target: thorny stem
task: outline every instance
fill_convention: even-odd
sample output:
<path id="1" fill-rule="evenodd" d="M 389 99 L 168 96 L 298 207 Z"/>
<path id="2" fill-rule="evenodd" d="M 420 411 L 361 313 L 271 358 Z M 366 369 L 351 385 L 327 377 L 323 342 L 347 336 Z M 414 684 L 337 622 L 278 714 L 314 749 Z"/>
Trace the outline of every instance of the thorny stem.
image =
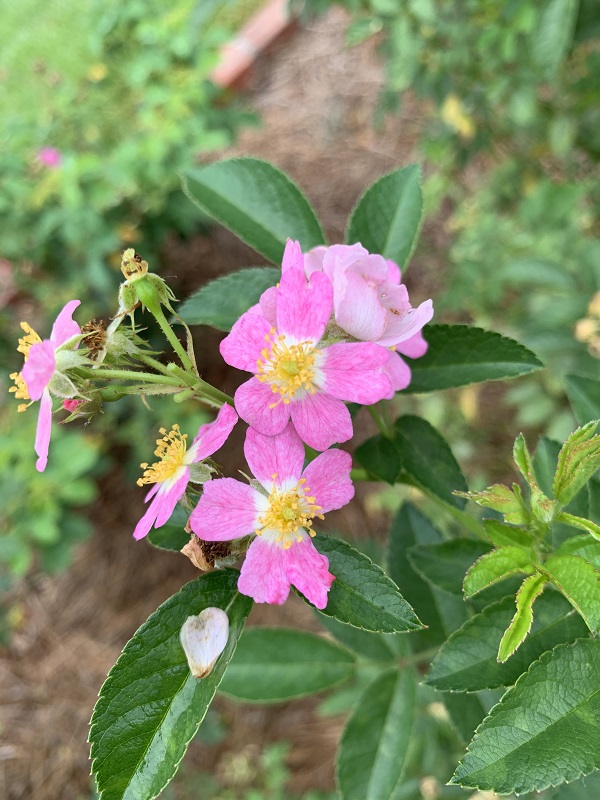
<path id="1" fill-rule="evenodd" d="M 155 304 L 157 305 L 151 309 L 148 305 L 148 310 L 152 313 L 169 342 L 179 357 L 185 369 L 191 373 L 195 373 L 195 369 L 193 363 L 168 322 L 159 304 Z"/>
<path id="2" fill-rule="evenodd" d="M 173 386 L 181 386 L 181 380 L 177 378 L 166 375 L 158 375 L 151 373 L 133 370 L 106 369 L 102 368 L 96 369 L 91 369 L 84 367 L 79 367 L 74 371 L 81 377 L 95 381 L 99 379 L 104 380 L 131 380 L 133 379 L 147 383 L 163 384 Z"/>
<path id="3" fill-rule="evenodd" d="M 144 354 L 138 354 L 137 358 L 142 362 L 151 367 L 158 372 L 165 375 L 170 375 L 167 365 L 163 364 L 156 359 L 148 355 Z"/>

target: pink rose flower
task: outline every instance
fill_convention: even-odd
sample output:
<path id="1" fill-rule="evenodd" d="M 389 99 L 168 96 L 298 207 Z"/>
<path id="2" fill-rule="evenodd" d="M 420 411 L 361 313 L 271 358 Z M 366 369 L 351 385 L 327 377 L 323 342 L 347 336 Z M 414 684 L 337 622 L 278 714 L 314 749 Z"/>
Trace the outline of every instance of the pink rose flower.
<path id="1" fill-rule="evenodd" d="M 191 528 L 199 538 L 208 541 L 225 541 L 255 534 L 242 567 L 238 585 L 239 591 L 259 602 L 281 604 L 286 601 L 292 584 L 319 609 L 326 607 L 329 588 L 335 578 L 328 570 L 328 559 L 317 551 L 311 540 L 313 519 L 347 504 L 355 493 L 350 477 L 351 458 L 348 453 L 335 449 L 322 453 L 303 470 L 304 447 L 292 424 L 288 422 L 282 433 L 268 437 L 251 428 L 247 432 L 244 450 L 246 460 L 260 487 L 251 486 L 230 478 L 216 479 L 205 485 L 203 494 L 190 519 Z"/>
<path id="2" fill-rule="evenodd" d="M 307 280 L 302 269 L 303 259 L 298 243 L 288 241 L 283 259 L 281 284 L 263 294 L 260 306 L 253 307 L 238 320 L 221 344 L 221 354 L 227 363 L 239 369 L 254 373 L 254 377 L 240 386 L 235 395 L 235 404 L 240 417 L 262 434 L 275 435 L 284 431 L 290 417 L 301 439 L 314 449 L 323 451 L 333 444 L 348 441 L 353 433 L 350 415 L 343 402 L 373 404 L 390 394 L 390 381 L 383 371 L 388 359 L 387 351 L 375 344 L 338 342 L 330 345 L 321 341 L 332 312 L 333 290 L 327 274 L 317 273 Z"/>
<path id="3" fill-rule="evenodd" d="M 21 327 L 25 334 L 19 341 L 18 351 L 24 355 L 25 363 L 21 373 L 12 373 L 10 377 L 15 381 L 15 386 L 10 389 L 17 399 L 30 401 L 19 406 L 18 410 L 23 411 L 34 401 L 41 401 L 39 411 L 35 442 L 35 451 L 38 456 L 36 467 L 41 473 L 46 468 L 51 434 L 52 402 L 52 395 L 67 398 L 77 395 L 77 389 L 65 372 L 69 368 L 85 362 L 86 358 L 74 352 L 79 343 L 81 336 L 80 326 L 72 319 L 73 312 L 81 303 L 77 300 L 72 300 L 66 304 L 57 317 L 52 328 L 50 339 L 42 340 L 27 322 L 22 322 Z"/>
<path id="4" fill-rule="evenodd" d="M 333 304 L 335 323 L 344 331 L 357 340 L 374 342 L 391 349 L 385 371 L 393 387 L 385 399 L 391 398 L 395 392 L 407 387 L 411 379 L 410 369 L 398 353 L 414 358 L 425 354 L 427 345 L 420 332 L 423 326 L 431 320 L 433 313 L 432 300 L 426 300 L 416 308 L 411 307 L 406 287 L 401 283 L 401 272 L 395 263 L 375 254 L 371 254 L 359 244 L 315 248 L 304 255 L 304 267 L 307 277 L 324 272 L 329 278 L 333 287 Z"/>
<path id="5" fill-rule="evenodd" d="M 145 501 L 153 500 L 136 527 L 133 536 L 138 540 L 146 536 L 152 527 L 159 528 L 169 520 L 178 502 L 185 492 L 188 483 L 196 478 L 194 466 L 216 452 L 223 445 L 237 421 L 238 417 L 232 406 L 225 404 L 220 410 L 214 422 L 206 424 L 200 427 L 191 447 L 187 449 L 187 434 L 181 434 L 179 426 L 175 424 L 168 434 L 165 428 L 161 429 L 162 438 L 157 440 L 156 454 L 160 460 L 149 466 L 146 462 L 141 465 L 144 470 L 143 477 L 137 481 L 140 486 L 151 483 L 155 484 L 146 496 Z M 206 479 L 206 474 L 201 477 Z"/>
<path id="6" fill-rule="evenodd" d="M 45 166 L 51 169 L 57 169 L 61 164 L 62 159 L 60 151 L 58 149 L 51 147 L 40 148 L 37 155 L 40 162 Z"/>

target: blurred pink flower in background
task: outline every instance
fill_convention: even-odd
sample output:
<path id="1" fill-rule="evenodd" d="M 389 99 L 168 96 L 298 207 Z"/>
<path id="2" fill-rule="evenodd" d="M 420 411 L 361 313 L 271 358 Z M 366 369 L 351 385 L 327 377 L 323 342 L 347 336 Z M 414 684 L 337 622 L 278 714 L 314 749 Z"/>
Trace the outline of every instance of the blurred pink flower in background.
<path id="1" fill-rule="evenodd" d="M 51 169 L 56 169 L 60 167 L 62 160 L 61 152 L 57 149 L 52 147 L 46 147 L 39 150 L 37 156 L 38 160 L 45 166 Z"/>

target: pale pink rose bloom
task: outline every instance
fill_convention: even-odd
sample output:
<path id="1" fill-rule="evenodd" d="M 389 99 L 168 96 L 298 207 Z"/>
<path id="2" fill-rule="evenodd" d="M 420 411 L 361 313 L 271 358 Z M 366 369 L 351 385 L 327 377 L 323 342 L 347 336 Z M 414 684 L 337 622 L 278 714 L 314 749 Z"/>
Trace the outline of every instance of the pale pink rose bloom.
<path id="1" fill-rule="evenodd" d="M 51 434 L 52 400 L 49 385 L 57 372 L 56 354 L 70 340 L 80 334 L 80 327 L 72 318 L 73 311 L 80 305 L 80 300 L 72 300 L 66 304 L 57 317 L 52 328 L 50 339 L 39 341 L 38 335 L 32 332 L 25 337 L 27 341 L 24 354 L 26 361 L 20 375 L 25 387 L 30 401 L 40 401 L 40 405 L 35 442 L 35 451 L 38 456 L 36 467 L 41 473 L 46 468 Z M 74 342 L 73 349 L 78 345 Z M 31 331 L 27 325 L 26 330 Z"/>
<path id="2" fill-rule="evenodd" d="M 61 166 L 62 159 L 60 151 L 58 149 L 51 147 L 46 147 L 38 150 L 38 159 L 43 165 L 51 169 L 56 169 Z"/>
<path id="3" fill-rule="evenodd" d="M 138 540 L 146 536 L 153 526 L 158 529 L 170 519 L 178 502 L 185 492 L 188 482 L 192 479 L 190 465 L 200 462 L 216 452 L 223 445 L 237 421 L 238 416 L 232 407 L 226 404 L 221 407 L 216 420 L 200 427 L 191 447 L 187 450 L 186 435 L 181 433 L 177 425 L 173 426 L 169 434 L 162 428 L 163 438 L 157 441 L 157 454 L 161 460 L 151 465 L 141 464 L 145 470 L 143 478 L 138 480 L 139 485 L 151 483 L 155 484 L 146 496 L 145 501 L 153 500 L 136 527 L 133 536 Z"/>
<path id="4" fill-rule="evenodd" d="M 262 434 L 275 435 L 283 431 L 290 417 L 302 441 L 320 452 L 335 443 L 345 442 L 352 437 L 352 422 L 345 402 L 373 404 L 390 394 L 390 381 L 384 373 L 388 352 L 376 344 L 359 342 L 351 343 L 341 342 L 327 346 L 319 343 L 332 314 L 332 286 L 326 274 L 317 273 L 308 281 L 300 267 L 302 256 L 298 243 L 288 241 L 283 260 L 281 282 L 264 294 L 259 305 L 253 307 L 238 320 L 221 344 L 221 354 L 227 363 L 239 369 L 254 373 L 255 377 L 240 386 L 235 395 L 235 403 L 240 417 Z"/>
<path id="5" fill-rule="evenodd" d="M 238 583 L 239 591 L 262 603 L 282 604 L 287 598 L 292 584 L 320 610 L 326 607 L 329 589 L 335 577 L 329 572 L 328 558 L 317 551 L 311 540 L 313 519 L 347 504 L 355 493 L 350 477 L 351 459 L 349 453 L 333 449 L 319 455 L 303 471 L 304 447 L 292 424 L 288 422 L 283 431 L 275 436 L 266 436 L 251 428 L 247 432 L 244 451 L 249 466 L 262 490 L 230 478 L 216 479 L 205 485 L 203 494 L 190 519 L 191 528 L 199 538 L 208 541 L 225 541 L 255 534 L 244 561 Z"/>
<path id="6" fill-rule="evenodd" d="M 334 315 L 337 325 L 356 339 L 373 342 L 392 349 L 384 371 L 390 380 L 392 389 L 384 399 L 390 399 L 395 392 L 408 387 L 411 377 L 410 368 L 399 354 L 414 358 L 424 355 L 428 347 L 421 333 L 423 326 L 429 322 L 433 315 L 432 300 L 426 300 L 416 308 L 411 307 L 406 287 L 401 283 L 401 273 L 399 267 L 392 261 L 375 254 L 371 254 L 360 244 L 313 248 L 304 257 L 304 267 L 307 277 L 323 271 L 330 278 L 334 291 Z"/>

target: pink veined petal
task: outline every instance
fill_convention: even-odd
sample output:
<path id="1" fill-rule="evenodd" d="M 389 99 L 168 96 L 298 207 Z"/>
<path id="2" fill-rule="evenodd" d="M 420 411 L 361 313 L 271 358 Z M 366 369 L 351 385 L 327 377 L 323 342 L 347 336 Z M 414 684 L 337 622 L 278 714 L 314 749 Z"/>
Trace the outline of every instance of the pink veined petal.
<path id="1" fill-rule="evenodd" d="M 45 340 L 32 345 L 29 351 L 29 357 L 22 370 L 21 374 L 26 384 L 30 398 L 35 401 L 39 400 L 52 377 L 56 368 L 55 348 L 53 343 L 49 340 Z"/>
<path id="2" fill-rule="evenodd" d="M 43 472 L 47 464 L 49 446 L 51 435 L 52 401 L 49 391 L 45 389 L 42 394 L 41 399 L 36 430 L 35 445 L 35 451 L 38 456 L 36 463 L 36 468 L 38 472 Z"/>
<path id="3" fill-rule="evenodd" d="M 304 270 L 304 259 L 299 242 L 294 240 L 288 239 L 285 248 L 282 260 L 282 273 L 283 273 L 292 268 L 293 269 Z"/>
<path id="4" fill-rule="evenodd" d="M 350 454 L 338 449 L 332 449 L 321 454 L 310 463 L 305 470 L 302 477 L 306 479 L 306 486 L 309 490 L 308 494 L 315 497 L 315 502 L 321 509 L 322 513 L 341 508 L 349 502 L 354 496 L 354 487 L 350 477 L 352 462 Z"/>
<path id="5" fill-rule="evenodd" d="M 276 328 L 277 323 L 276 318 L 276 309 L 277 287 L 270 287 L 261 295 L 259 303 L 260 312 L 272 327 Z"/>
<path id="6" fill-rule="evenodd" d="M 198 462 L 213 454 L 220 449 L 230 434 L 238 419 L 238 415 L 230 405 L 224 404 L 219 411 L 217 417 L 213 422 L 205 424 L 200 427 L 192 445 L 189 449 L 186 455 L 186 463 Z"/>
<path id="7" fill-rule="evenodd" d="M 171 517 L 179 500 L 184 493 L 189 479 L 189 469 L 186 468 L 185 472 L 175 483 L 170 485 L 166 482 L 157 484 L 152 501 L 136 526 L 133 535 L 136 540 L 143 538 L 149 533 L 152 527 L 158 528 L 163 526 Z M 147 493 L 146 501 L 150 498 L 151 493 Z"/>
<path id="8" fill-rule="evenodd" d="M 391 399 L 396 392 L 406 388 L 410 384 L 411 376 L 411 371 L 409 367 L 397 352 L 390 351 L 389 358 L 384 370 L 390 381 L 392 387 L 389 396 L 384 399 Z"/>
<path id="9" fill-rule="evenodd" d="M 283 604 L 289 595 L 290 581 L 286 575 L 284 559 L 284 549 L 278 544 L 266 541 L 261 536 L 257 536 L 251 543 L 246 555 L 238 582 L 238 590 L 242 593 L 253 598 L 255 602 L 262 603 Z"/>
<path id="10" fill-rule="evenodd" d="M 264 348 L 268 347 L 267 338 L 272 326 L 259 314 L 245 312 L 237 321 L 228 335 L 222 341 L 220 345 L 220 351 L 223 358 L 230 366 L 253 373 L 257 373 L 257 362 Z"/>
<path id="11" fill-rule="evenodd" d="M 386 346 L 393 346 L 413 337 L 426 324 L 432 319 L 434 311 L 431 300 L 426 300 L 417 307 L 409 310 L 406 314 L 397 316 L 391 313 L 387 315 L 386 327 L 382 336 L 378 341 L 379 344 Z"/>
<path id="12" fill-rule="evenodd" d="M 309 279 L 313 272 L 319 272 L 323 271 L 323 260 L 328 248 L 325 246 L 317 246 L 304 255 L 304 272 Z"/>
<path id="13" fill-rule="evenodd" d="M 292 421 L 302 441 L 314 449 L 320 451 L 326 450 L 333 444 L 348 441 L 352 436 L 353 432 L 350 414 L 343 402 L 324 393 L 318 392 L 314 394 L 308 394 L 298 399 L 294 399 L 290 406 Z"/>
<path id="14" fill-rule="evenodd" d="M 242 537 L 251 534 L 257 528 L 259 515 L 268 507 L 268 499 L 260 494 L 252 487 L 230 478 L 220 478 L 205 483 L 202 496 L 190 517 L 190 525 L 193 532 L 200 538 L 207 541 L 225 541 Z"/>
<path id="15" fill-rule="evenodd" d="M 310 538 L 307 536 L 299 542 L 292 544 L 290 548 L 283 551 L 284 568 L 288 579 L 316 608 L 323 609 L 327 606 L 328 593 L 335 576 L 328 571 L 329 563 L 327 557 L 318 552 Z"/>
<path id="16" fill-rule="evenodd" d="M 299 269 L 289 268 L 282 276 L 277 292 L 277 328 L 279 333 L 287 335 L 294 342 L 311 341 L 315 344 L 319 341 L 331 316 L 333 301 L 333 289 L 327 276 L 322 273 L 314 273 L 308 283 L 303 271 Z"/>
<path id="17" fill-rule="evenodd" d="M 365 404 L 373 404 L 388 395 L 390 389 L 389 380 L 382 371 L 388 360 L 388 351 L 375 343 L 350 343 L 340 342 L 323 350 L 323 359 L 320 367 L 325 377 L 324 391 L 340 400 Z"/>
<path id="18" fill-rule="evenodd" d="M 341 271 L 345 271 L 357 262 L 361 261 L 369 255 L 368 251 L 359 243 L 351 245 L 333 245 L 327 248 L 323 258 L 323 270 L 333 282 L 334 273 Z"/>
<path id="19" fill-rule="evenodd" d="M 235 394 L 235 403 L 238 414 L 242 419 L 261 433 L 272 436 L 281 433 L 285 427 L 290 417 L 290 406 L 282 402 L 278 394 L 273 393 L 268 383 L 264 383 L 253 377 L 238 388 Z"/>
<path id="20" fill-rule="evenodd" d="M 334 311 L 336 323 L 345 331 L 357 339 L 369 341 L 377 340 L 383 333 L 386 320 L 386 310 L 381 304 L 376 285 L 366 280 L 360 275 L 351 270 L 335 272 L 333 277 L 334 293 Z"/>
<path id="21" fill-rule="evenodd" d="M 79 325 L 71 318 L 74 311 L 80 304 L 80 300 L 72 300 L 65 305 L 58 315 L 54 323 L 51 334 L 50 339 L 54 344 L 55 348 L 61 345 L 67 340 L 81 332 Z"/>
<path id="22" fill-rule="evenodd" d="M 279 435 L 267 436 L 260 433 L 252 427 L 247 430 L 244 448 L 245 457 L 251 471 L 258 481 L 270 492 L 275 484 L 280 486 L 290 480 L 296 485 L 301 476 L 305 455 L 304 447 L 301 440 L 290 421 Z M 274 480 L 273 475 L 278 476 Z"/>
<path id="23" fill-rule="evenodd" d="M 387 281 L 394 284 L 400 284 L 402 276 L 401 271 L 398 265 L 393 261 L 389 259 L 385 259 L 388 267 L 387 277 Z"/>
<path id="24" fill-rule="evenodd" d="M 422 357 L 428 351 L 428 344 L 420 330 L 410 338 L 399 343 L 396 348 L 399 353 L 413 359 Z"/>

